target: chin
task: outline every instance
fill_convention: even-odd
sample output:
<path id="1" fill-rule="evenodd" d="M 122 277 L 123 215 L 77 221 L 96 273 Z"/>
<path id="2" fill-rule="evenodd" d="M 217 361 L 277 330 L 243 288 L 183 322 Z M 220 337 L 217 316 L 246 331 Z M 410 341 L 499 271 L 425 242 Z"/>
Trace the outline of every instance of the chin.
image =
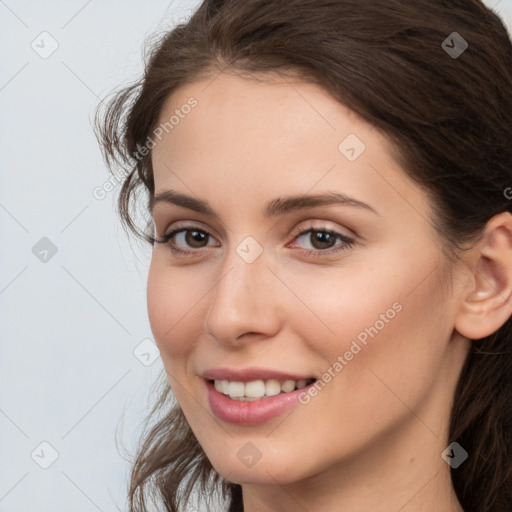
<path id="1" fill-rule="evenodd" d="M 289 469 L 296 463 L 287 463 L 284 460 L 279 463 L 275 461 L 261 459 L 251 467 L 243 467 L 243 465 L 235 456 L 235 460 L 231 461 L 223 460 L 218 464 L 212 462 L 214 469 L 224 478 L 230 482 L 238 484 L 247 484 L 274 485 L 278 482 L 283 485 L 298 481 L 307 477 L 307 474 L 299 474 Z"/>

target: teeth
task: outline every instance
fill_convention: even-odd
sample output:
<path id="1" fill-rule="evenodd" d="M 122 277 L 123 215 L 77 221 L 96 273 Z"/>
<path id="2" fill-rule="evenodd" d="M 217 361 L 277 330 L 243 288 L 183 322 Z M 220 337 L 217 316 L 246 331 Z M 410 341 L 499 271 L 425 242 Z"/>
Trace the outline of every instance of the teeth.
<path id="1" fill-rule="evenodd" d="M 280 387 L 283 392 L 290 392 L 294 390 L 296 385 L 295 381 L 291 380 L 287 380 L 283 382 L 283 383 Z"/>
<path id="2" fill-rule="evenodd" d="M 279 381 L 275 379 L 269 379 L 265 385 L 265 394 L 268 396 L 273 396 L 279 394 L 281 391 L 281 385 Z"/>
<path id="3" fill-rule="evenodd" d="M 244 395 L 245 387 L 244 383 L 241 382 L 231 381 L 228 388 L 229 389 L 228 393 L 231 398 L 236 398 L 245 396 Z"/>
<path id="4" fill-rule="evenodd" d="M 307 380 L 302 379 L 304 380 L 299 380 L 296 385 L 297 389 L 300 389 L 306 386 L 307 384 Z"/>
<path id="5" fill-rule="evenodd" d="M 265 394 L 266 388 L 265 384 L 264 384 L 263 380 L 258 380 L 256 381 L 252 381 L 245 384 L 245 393 L 244 393 L 246 397 L 256 398 L 260 398 Z"/>
<path id="6" fill-rule="evenodd" d="M 267 397 L 274 396 L 281 393 L 293 392 L 296 389 L 301 389 L 315 379 L 304 379 L 297 381 L 290 380 L 280 381 L 276 379 L 270 379 L 266 381 L 258 380 L 245 383 L 243 382 L 223 380 L 214 380 L 214 386 L 216 390 L 228 396 L 233 399 L 243 401 L 252 401 Z"/>

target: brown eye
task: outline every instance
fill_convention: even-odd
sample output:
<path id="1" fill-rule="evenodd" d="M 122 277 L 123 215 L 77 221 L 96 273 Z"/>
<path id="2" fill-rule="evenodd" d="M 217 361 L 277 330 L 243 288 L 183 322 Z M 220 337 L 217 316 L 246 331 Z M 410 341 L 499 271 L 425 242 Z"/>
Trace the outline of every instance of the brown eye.
<path id="1" fill-rule="evenodd" d="M 188 247 L 195 248 L 201 248 L 207 245 L 208 239 L 208 234 L 201 231 L 193 230 L 187 230 L 182 232 L 185 233 L 185 242 Z"/>
<path id="2" fill-rule="evenodd" d="M 338 252 L 351 248 L 354 244 L 355 240 L 341 233 L 326 228 L 316 227 L 316 228 L 309 226 L 308 228 L 300 230 L 296 235 L 294 240 L 293 247 L 301 247 L 303 255 L 310 256 L 328 256 Z"/>
<path id="3" fill-rule="evenodd" d="M 199 253 L 199 250 L 208 246 L 209 245 L 215 245 L 214 239 L 210 234 L 203 230 L 198 229 L 193 226 L 188 227 L 183 227 L 173 230 L 161 237 L 155 239 L 155 242 L 169 245 L 171 250 L 177 254 Z"/>
<path id="4" fill-rule="evenodd" d="M 330 232 L 326 231 L 314 230 L 310 230 L 310 241 L 312 245 L 315 249 L 326 249 L 331 248 L 334 244 L 336 240 L 337 236 Z"/>

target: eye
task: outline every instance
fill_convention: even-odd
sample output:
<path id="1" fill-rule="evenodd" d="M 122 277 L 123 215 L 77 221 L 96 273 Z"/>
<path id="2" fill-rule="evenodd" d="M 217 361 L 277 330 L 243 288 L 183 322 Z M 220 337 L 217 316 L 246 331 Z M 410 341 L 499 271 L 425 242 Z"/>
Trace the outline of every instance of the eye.
<path id="1" fill-rule="evenodd" d="M 294 240 L 294 244 L 298 240 L 303 239 L 307 245 L 309 244 L 308 250 L 302 252 L 306 255 L 320 256 L 329 255 L 340 251 L 348 249 L 356 243 L 354 239 L 336 231 L 330 229 L 324 226 L 308 226 L 307 228 L 303 228 L 298 231 Z M 338 239 L 342 244 L 335 245 Z"/>
<path id="2" fill-rule="evenodd" d="M 171 251 L 177 254 L 191 254 L 200 249 L 207 247 L 208 245 L 209 238 L 212 238 L 210 234 L 204 230 L 196 226 L 184 226 L 173 230 L 161 237 L 154 238 L 153 241 L 157 243 L 167 244 L 170 247 Z M 193 250 L 186 250 L 189 248 Z"/>

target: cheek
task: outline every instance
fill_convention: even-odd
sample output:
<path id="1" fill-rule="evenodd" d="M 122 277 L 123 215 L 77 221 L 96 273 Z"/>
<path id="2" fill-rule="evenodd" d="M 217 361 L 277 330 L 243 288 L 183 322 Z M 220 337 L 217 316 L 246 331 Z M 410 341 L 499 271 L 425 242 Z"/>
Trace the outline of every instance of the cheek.
<path id="1" fill-rule="evenodd" d="M 353 322 L 349 321 L 348 336 L 343 338 L 344 359 L 352 358 L 343 370 L 345 378 L 338 383 L 342 387 L 341 396 L 347 397 L 351 407 L 359 411 L 367 411 L 381 424 L 392 422 L 408 411 L 404 403 L 414 410 L 420 410 L 434 389 L 441 370 L 451 329 L 449 318 L 449 308 L 441 299 L 441 284 L 433 279 L 410 294 L 410 289 L 399 287 L 381 294 L 379 300 L 370 300 L 365 314 L 358 313 L 358 308 L 352 304 L 347 306 L 347 318 L 358 319 Z"/>
<path id="2" fill-rule="evenodd" d="M 151 262 L 148 275 L 147 295 L 148 315 L 151 328 L 157 345 L 160 350 L 163 362 L 167 368 L 171 361 L 176 361 L 186 356 L 193 348 L 193 340 L 197 338 L 192 335 L 191 330 L 195 328 L 200 332 L 203 323 L 194 320 L 194 312 L 197 316 L 197 308 L 202 297 L 206 291 L 204 286 L 193 286 L 198 279 L 188 272 L 178 271 L 165 263 L 162 256 L 154 255 Z"/>
<path id="3" fill-rule="evenodd" d="M 362 270 L 362 264 L 358 263 L 357 268 L 348 266 L 338 269 L 326 268 L 324 272 L 319 272 L 317 267 L 308 272 L 299 273 L 292 271 L 281 276 L 297 298 L 290 300 L 287 317 L 292 319 L 290 325 L 297 330 L 302 341 L 308 343 L 315 352 L 319 352 L 330 359 L 349 350 L 353 340 L 359 339 L 362 343 L 371 338 L 368 330 L 374 334 L 376 328 L 379 334 L 389 330 L 389 325 L 397 321 L 402 312 L 405 292 L 404 276 L 397 276 L 393 270 L 375 269 Z"/>
<path id="4" fill-rule="evenodd" d="M 283 278 L 301 301 L 290 302 L 287 318 L 302 341 L 325 367 L 315 368 L 318 373 L 328 372 L 345 375 L 336 386 L 349 387 L 365 402 L 369 399 L 368 389 L 375 389 L 376 384 L 382 386 L 375 374 L 398 386 L 412 388 L 428 383 L 428 376 L 437 368 L 451 330 L 449 319 L 450 312 L 442 292 L 443 280 L 439 272 L 433 273 L 418 286 L 422 276 L 418 273 L 417 262 L 408 261 L 395 266 L 375 266 L 364 272 L 344 270 L 330 280 L 318 278 L 318 272 L 310 279 L 306 273 L 299 277 L 291 272 Z M 400 261 L 395 258 L 388 256 L 386 261 Z"/>

